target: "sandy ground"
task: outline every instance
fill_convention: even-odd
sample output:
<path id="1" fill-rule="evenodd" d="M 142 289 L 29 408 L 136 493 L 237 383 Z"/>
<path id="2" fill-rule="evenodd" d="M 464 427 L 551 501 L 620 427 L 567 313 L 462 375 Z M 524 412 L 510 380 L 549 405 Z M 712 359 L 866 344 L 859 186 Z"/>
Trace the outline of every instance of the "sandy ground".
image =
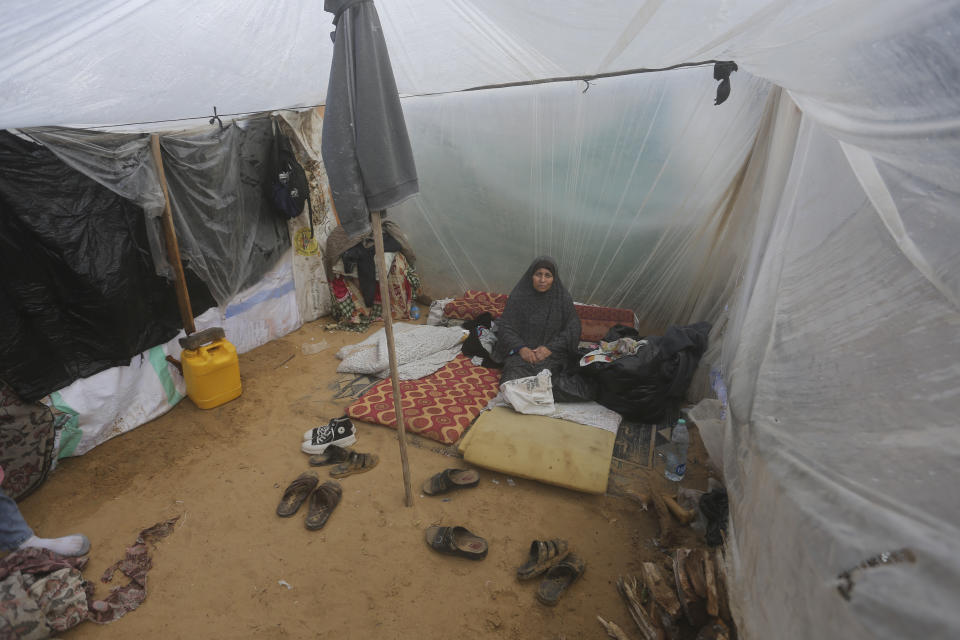
<path id="1" fill-rule="evenodd" d="M 455 638 L 566 639 L 607 637 L 595 618 L 598 614 L 638 636 L 614 585 L 619 575 L 637 572 L 642 561 L 664 558 L 651 539 L 658 535 L 657 518 L 626 498 L 613 495 L 591 496 L 520 479 L 512 487 L 503 475 L 482 471 L 481 486 L 449 495 L 449 500 L 421 496 L 419 487 L 428 476 L 464 461 L 430 450 L 434 443 L 410 436 L 409 457 L 415 505 L 405 508 L 398 442 L 394 430 L 360 423 L 357 450 L 378 453 L 382 462 L 374 470 L 342 479 L 344 498 L 323 530 L 311 533 L 302 526 L 305 509 L 290 519 L 278 518 L 274 511 L 284 487 L 309 466 L 299 447 L 303 431 L 342 414 L 350 399 L 334 399 L 336 349 L 365 337 L 354 333 L 325 331 L 325 318 L 240 357 L 244 391 L 240 398 L 213 410 L 199 410 L 187 399 L 164 416 L 101 445 L 82 457 L 63 460 L 45 484 L 20 505 L 38 535 L 51 537 L 77 531 L 87 533 L 93 546 L 85 577 L 97 584 L 97 597 L 105 597 L 110 586 L 98 582 L 104 570 L 120 558 L 142 528 L 179 514 L 174 534 L 155 545 L 147 599 L 140 608 L 106 627 L 87 622 L 60 636 L 69 640 L 127 638 Z M 586 573 L 553 609 L 535 601 L 536 581 L 518 583 L 514 570 L 524 559 L 531 539 L 564 537 L 587 562 Z M 425 545 L 423 530 L 433 523 L 466 526 L 489 541 L 489 557 L 479 562 L 437 554 Z M 684 485 L 705 490 L 707 474 L 695 462 Z M 326 339 L 331 348 L 317 355 L 302 355 L 301 344 Z M 691 459 L 703 458 L 696 442 Z"/>

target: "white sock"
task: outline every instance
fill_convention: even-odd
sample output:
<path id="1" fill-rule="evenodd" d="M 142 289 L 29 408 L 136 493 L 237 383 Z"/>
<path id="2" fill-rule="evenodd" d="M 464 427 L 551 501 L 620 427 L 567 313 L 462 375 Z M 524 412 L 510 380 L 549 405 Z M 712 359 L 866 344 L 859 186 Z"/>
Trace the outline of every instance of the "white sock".
<path id="1" fill-rule="evenodd" d="M 19 548 L 44 548 L 64 556 L 74 556 L 85 555 L 89 550 L 90 544 L 88 539 L 83 534 L 74 534 L 52 539 L 40 538 L 35 535 L 24 542 Z"/>

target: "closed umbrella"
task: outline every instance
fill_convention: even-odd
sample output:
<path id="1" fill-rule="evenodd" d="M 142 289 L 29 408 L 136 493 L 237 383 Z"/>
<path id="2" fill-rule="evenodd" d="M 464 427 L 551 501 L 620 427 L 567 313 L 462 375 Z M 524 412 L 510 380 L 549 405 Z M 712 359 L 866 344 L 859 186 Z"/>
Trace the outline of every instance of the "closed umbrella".
<path id="1" fill-rule="evenodd" d="M 406 506 L 413 506 L 392 327 L 392 315 L 383 249 L 381 218 L 387 209 L 418 193 L 419 189 L 415 165 L 389 57 L 378 15 L 372 0 L 325 0 L 324 9 L 334 15 L 334 46 L 323 125 L 321 150 L 339 222 L 350 237 L 358 236 L 369 230 L 372 222 L 377 262 L 379 266 L 382 309 L 388 348 L 404 484 Z"/>

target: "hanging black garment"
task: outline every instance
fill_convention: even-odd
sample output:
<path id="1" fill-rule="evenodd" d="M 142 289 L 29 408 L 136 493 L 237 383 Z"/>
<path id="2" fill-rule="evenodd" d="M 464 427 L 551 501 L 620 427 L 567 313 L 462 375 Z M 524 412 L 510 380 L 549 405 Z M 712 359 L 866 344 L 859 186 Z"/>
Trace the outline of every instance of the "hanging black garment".
<path id="1" fill-rule="evenodd" d="M 373 304 L 378 284 L 375 263 L 375 250 L 373 246 L 367 247 L 362 243 L 358 243 L 342 254 L 342 260 L 345 271 L 350 272 L 356 267 L 360 290 L 365 304 L 369 309 Z M 384 252 L 398 252 L 403 247 L 389 234 L 383 233 Z"/>

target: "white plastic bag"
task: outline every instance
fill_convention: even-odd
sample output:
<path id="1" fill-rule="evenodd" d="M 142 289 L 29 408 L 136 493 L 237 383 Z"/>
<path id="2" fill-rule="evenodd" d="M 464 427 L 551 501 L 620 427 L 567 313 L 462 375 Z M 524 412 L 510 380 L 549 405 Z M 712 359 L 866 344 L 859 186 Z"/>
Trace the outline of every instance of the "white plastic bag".
<path id="1" fill-rule="evenodd" d="M 555 409 L 552 391 L 552 380 L 550 371 L 545 369 L 535 376 L 520 378 L 503 383 L 500 387 L 501 392 L 505 400 L 519 413 L 541 415 L 554 415 Z"/>
<path id="2" fill-rule="evenodd" d="M 446 326 L 444 323 L 443 309 L 449 302 L 453 301 L 453 298 L 446 298 L 432 301 L 429 312 L 427 321 L 427 325 L 436 326 Z"/>

